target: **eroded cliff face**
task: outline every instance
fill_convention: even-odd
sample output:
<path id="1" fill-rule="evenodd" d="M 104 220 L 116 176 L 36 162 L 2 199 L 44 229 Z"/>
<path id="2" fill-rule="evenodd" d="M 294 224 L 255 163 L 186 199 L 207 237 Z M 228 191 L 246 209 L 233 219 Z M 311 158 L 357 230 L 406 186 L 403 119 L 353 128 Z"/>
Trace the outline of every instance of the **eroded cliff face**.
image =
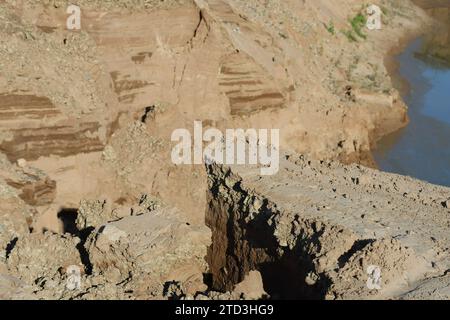
<path id="1" fill-rule="evenodd" d="M 202 221 L 204 203 L 205 175 L 198 166 L 177 168 L 170 162 L 171 134 L 177 128 L 192 129 L 193 120 L 202 120 L 205 127 L 230 128 L 280 128 L 282 150 L 291 150 L 320 159 L 338 159 L 346 163 L 360 162 L 374 166 L 370 151 L 378 138 L 407 124 L 406 109 L 393 86 L 383 64 L 384 56 L 405 34 L 419 30 L 428 17 L 408 1 L 382 1 L 385 28 L 354 41 L 343 34 L 351 28 L 348 20 L 363 10 L 358 1 L 346 0 L 337 4 L 326 1 L 271 1 L 263 5 L 258 1 L 124 1 L 112 2 L 80 1 L 82 25 L 81 32 L 66 31 L 67 1 L 28 1 L 3 2 L 1 11 L 4 23 L 2 30 L 0 90 L 1 98 L 0 108 L 1 118 L 0 149 L 12 163 L 22 158 L 46 172 L 57 184 L 56 206 L 76 207 L 82 198 L 106 196 L 114 200 L 127 197 L 130 201 L 139 196 L 132 189 L 157 196 L 184 209 L 193 220 Z"/>
<path id="2" fill-rule="evenodd" d="M 178 128 L 192 129 L 193 120 L 203 120 L 204 127 L 281 129 L 281 149 L 294 151 L 315 159 L 329 159 L 373 165 L 370 151 L 378 138 L 407 124 L 407 111 L 384 67 L 385 54 L 406 34 L 418 32 L 429 18 L 409 1 L 374 1 L 383 7 L 384 30 L 352 40 L 349 20 L 363 10 L 359 1 L 243 1 L 231 0 L 127 1 L 78 1 L 82 11 L 82 30 L 76 32 L 66 30 L 68 1 L 0 1 L 0 208 L 1 272 L 0 285 L 5 297 L 68 298 L 118 298 L 125 299 L 193 297 L 204 298 L 262 297 L 266 293 L 274 297 L 317 298 L 342 297 L 346 283 L 335 279 L 341 274 L 361 276 L 349 257 L 381 253 L 384 247 L 404 252 L 401 244 L 373 240 L 373 236 L 356 234 L 353 229 L 317 218 L 284 216 L 284 208 L 266 194 L 254 195 L 241 184 L 227 181 L 216 167 L 176 166 L 171 161 L 171 133 Z M 66 290 L 66 265 L 80 265 L 84 287 L 78 291 Z M 327 176 L 340 174 L 316 168 L 321 179 L 316 188 L 328 187 Z M 292 200 L 307 206 L 323 201 L 319 198 Z M 249 278 L 264 282 L 250 293 Z M 371 207 L 370 199 L 354 193 L 355 199 Z M 279 238 L 283 223 L 294 233 Z M 293 275 L 291 280 L 278 277 L 281 272 Z M 342 264 L 336 275 L 332 266 L 337 261 Z M 242 173 L 233 171 L 230 175 L 238 180 Z M 373 216 L 390 212 L 388 206 Z M 37 258 L 38 264 L 28 267 Z"/>
<path id="3" fill-rule="evenodd" d="M 209 205 L 206 216 L 207 225 L 212 229 L 212 244 L 209 249 L 207 258 L 212 276 L 212 289 L 228 292 L 252 270 L 257 270 L 261 273 L 265 290 L 274 298 L 326 299 L 421 298 L 442 298 L 449 293 L 444 287 L 450 262 L 448 247 L 449 241 L 447 229 L 450 224 L 448 207 L 449 189 L 430 185 L 395 175 L 380 173 L 373 170 L 357 166 L 346 167 L 332 162 L 317 162 L 294 155 L 284 155 L 281 172 L 270 178 L 258 176 L 258 168 L 229 167 L 216 165 L 209 166 Z M 366 285 L 371 276 L 366 272 L 371 265 L 381 269 L 381 290 L 372 290 Z"/>

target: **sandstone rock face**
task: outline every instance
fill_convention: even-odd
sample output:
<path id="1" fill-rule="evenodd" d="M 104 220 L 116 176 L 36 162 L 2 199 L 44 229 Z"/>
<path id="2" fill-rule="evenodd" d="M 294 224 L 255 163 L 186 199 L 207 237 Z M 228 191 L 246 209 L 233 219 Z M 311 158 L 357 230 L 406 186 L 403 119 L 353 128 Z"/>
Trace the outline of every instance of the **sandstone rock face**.
<path id="1" fill-rule="evenodd" d="M 2 211 L 0 214 L 1 219 L 0 226 L 0 265 L 5 262 L 8 255 L 19 237 L 27 236 L 29 233 L 29 222 L 31 219 L 32 213 L 28 207 L 18 198 L 1 198 L 2 204 Z M 0 188 L 2 188 L 1 181 L 0 182 Z"/>
<path id="2" fill-rule="evenodd" d="M 1 176 L 9 186 L 14 188 L 21 199 L 30 206 L 39 206 L 51 204 L 54 200 L 56 196 L 56 182 L 48 177 L 46 173 L 41 170 L 27 166 L 25 160 L 22 161 L 16 165 L 12 165 L 3 154 L 0 154 L 0 172 Z"/>
<path id="3" fill-rule="evenodd" d="M 0 95 L 0 115 L 2 131 L 7 133 L 8 137 L 4 139 L 0 142 L 0 151 L 4 152 L 12 162 L 22 158 L 29 160 L 35 160 L 41 156 L 47 156 L 53 154 L 65 156 L 82 152 L 92 152 L 102 150 L 103 146 L 101 138 L 98 134 L 100 125 L 96 122 L 87 122 L 76 123 L 74 119 L 65 119 L 58 108 L 55 107 L 48 98 L 29 95 L 6 95 Z"/>
<path id="4" fill-rule="evenodd" d="M 0 273 L 3 273 L 6 269 L 6 260 L 12 249 L 19 238 L 27 236 L 30 232 L 29 228 L 34 214 L 34 211 L 21 200 L 18 195 L 18 191 L 12 187 L 0 176 L 0 201 L 1 205 L 0 216 Z M 1 167 L 6 163 L 1 162 L 5 158 L 0 157 Z"/>

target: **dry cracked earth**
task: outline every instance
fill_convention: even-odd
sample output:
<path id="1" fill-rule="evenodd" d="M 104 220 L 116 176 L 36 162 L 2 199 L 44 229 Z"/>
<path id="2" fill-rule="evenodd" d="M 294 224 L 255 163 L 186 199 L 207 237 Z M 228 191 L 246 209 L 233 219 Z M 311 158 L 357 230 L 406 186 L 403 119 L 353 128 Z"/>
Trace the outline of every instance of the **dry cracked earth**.
<path id="1" fill-rule="evenodd" d="M 383 29 L 353 40 L 350 18 L 365 10 L 361 0 L 163 0 L 77 0 L 0 0 L 0 299 L 446 299 L 450 298 L 450 189 L 377 170 L 371 152 L 380 138 L 408 124 L 407 108 L 395 86 L 391 57 L 409 39 L 434 24 L 417 0 L 374 0 L 383 10 Z M 192 129 L 194 120 L 202 120 L 204 128 L 280 128 L 280 171 L 272 176 L 261 176 L 258 166 L 219 165 L 174 165 L 171 160 L 171 133 L 178 128 Z M 67 7 L 71 3 L 81 6 L 81 31 L 66 29 Z M 380 288 L 368 287 L 370 266 L 377 266 L 381 272 Z M 73 267 L 80 272 L 80 286 L 67 286 Z"/>

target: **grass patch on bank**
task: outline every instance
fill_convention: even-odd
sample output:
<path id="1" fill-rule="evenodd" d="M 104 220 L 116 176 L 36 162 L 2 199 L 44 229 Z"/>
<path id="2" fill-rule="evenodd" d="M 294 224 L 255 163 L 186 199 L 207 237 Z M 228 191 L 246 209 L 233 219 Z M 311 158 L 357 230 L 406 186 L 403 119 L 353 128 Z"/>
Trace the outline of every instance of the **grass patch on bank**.
<path id="1" fill-rule="evenodd" d="M 367 19 L 365 15 L 360 12 L 353 17 L 354 18 L 349 19 L 349 22 L 351 26 L 351 30 L 342 30 L 341 32 L 346 36 L 349 41 L 353 42 L 357 42 L 359 38 L 364 40 L 367 39 L 367 35 L 363 32 L 363 28 L 365 27 L 367 23 Z"/>
<path id="2" fill-rule="evenodd" d="M 335 33 L 335 27 L 333 22 L 331 21 L 330 20 L 329 24 L 325 24 L 324 22 L 324 26 L 328 32 L 332 35 L 335 35 L 336 31 Z"/>
<path id="3" fill-rule="evenodd" d="M 350 20 L 350 23 L 352 27 L 353 32 L 355 32 L 360 38 L 365 39 L 367 38 L 367 35 L 363 33 L 362 28 L 366 25 L 367 21 L 367 18 L 362 14 L 360 13 L 358 14 Z"/>

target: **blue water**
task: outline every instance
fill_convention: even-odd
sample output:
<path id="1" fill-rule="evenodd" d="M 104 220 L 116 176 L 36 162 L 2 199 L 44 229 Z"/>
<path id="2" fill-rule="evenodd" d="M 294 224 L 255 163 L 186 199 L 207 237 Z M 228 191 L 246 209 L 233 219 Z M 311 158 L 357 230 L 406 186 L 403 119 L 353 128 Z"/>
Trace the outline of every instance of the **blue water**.
<path id="1" fill-rule="evenodd" d="M 405 128 L 381 140 L 375 154 L 375 159 L 381 170 L 410 176 L 436 184 L 450 186 L 450 69 L 427 63 L 416 57 L 415 53 L 419 51 L 423 39 L 418 39 L 411 44 L 398 59 L 400 65 L 399 74 L 409 82 L 410 89 L 403 97 L 409 109 L 410 124 Z"/>
<path id="2" fill-rule="evenodd" d="M 424 96 L 423 101 L 425 107 L 422 111 L 424 115 L 431 117 L 439 121 L 443 121 L 450 125 L 450 114 L 449 110 L 450 96 L 450 70 L 438 70 L 430 68 L 427 68 L 423 73 L 424 78 L 426 78 L 431 88 Z"/>

